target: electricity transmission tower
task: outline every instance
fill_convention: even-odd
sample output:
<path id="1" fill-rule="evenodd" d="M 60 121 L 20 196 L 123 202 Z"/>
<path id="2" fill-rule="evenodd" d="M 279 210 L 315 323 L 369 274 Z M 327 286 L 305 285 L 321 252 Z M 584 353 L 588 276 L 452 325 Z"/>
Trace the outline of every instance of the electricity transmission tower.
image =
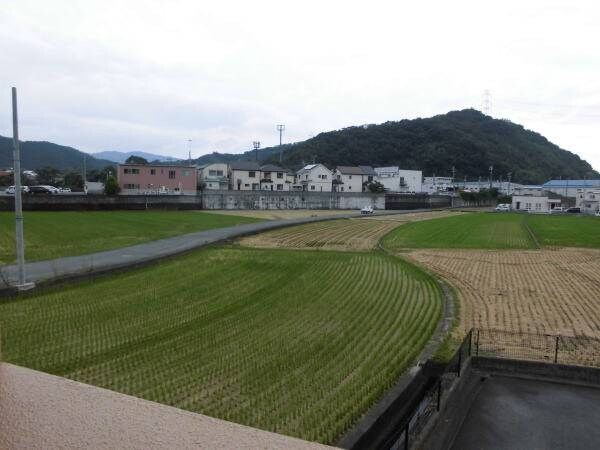
<path id="1" fill-rule="evenodd" d="M 483 91 L 482 98 L 482 112 L 487 115 L 491 115 L 492 106 L 491 95 L 491 90 L 487 89 Z"/>
<path id="2" fill-rule="evenodd" d="M 285 125 L 283 124 L 279 124 L 278 126 L 277 124 L 277 129 L 279 132 L 279 161 L 281 164 L 282 160 L 282 136 L 283 132 L 285 129 Z"/>

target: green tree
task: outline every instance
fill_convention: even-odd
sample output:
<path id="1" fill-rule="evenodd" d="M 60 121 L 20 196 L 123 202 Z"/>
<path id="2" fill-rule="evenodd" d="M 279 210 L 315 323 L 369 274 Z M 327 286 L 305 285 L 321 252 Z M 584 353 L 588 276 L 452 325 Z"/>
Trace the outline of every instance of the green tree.
<path id="1" fill-rule="evenodd" d="M 104 191 L 106 195 L 117 195 L 120 190 L 118 183 L 115 177 L 111 176 L 109 176 L 106 181 L 105 184 Z"/>
<path id="2" fill-rule="evenodd" d="M 126 159 L 125 163 L 128 164 L 148 164 L 148 162 L 145 158 L 133 155 L 132 155 Z"/>
<path id="3" fill-rule="evenodd" d="M 38 184 L 43 185 L 56 185 L 60 176 L 60 171 L 52 167 L 45 166 L 36 170 L 37 176 L 37 180 Z"/>
<path id="4" fill-rule="evenodd" d="M 70 188 L 75 190 L 79 190 L 83 189 L 83 179 L 81 174 L 77 172 L 69 171 L 64 174 L 63 181 L 63 185 Z"/>
<path id="5" fill-rule="evenodd" d="M 385 189 L 384 185 L 377 181 L 371 181 L 367 186 L 370 192 L 375 193 L 382 193 L 386 190 Z"/>

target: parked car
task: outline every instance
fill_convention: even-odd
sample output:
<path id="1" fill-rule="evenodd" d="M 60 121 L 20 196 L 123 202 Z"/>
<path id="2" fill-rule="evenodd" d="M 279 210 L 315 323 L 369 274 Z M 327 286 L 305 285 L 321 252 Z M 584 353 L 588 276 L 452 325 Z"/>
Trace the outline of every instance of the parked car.
<path id="1" fill-rule="evenodd" d="M 581 208 L 579 207 L 571 207 L 566 210 L 567 213 L 581 213 Z"/>
<path id="2" fill-rule="evenodd" d="M 56 191 L 52 189 L 51 190 L 49 186 L 44 186 L 41 185 L 37 186 L 31 186 L 29 189 L 29 193 L 35 195 L 40 195 L 47 194 L 51 195 L 56 194 Z"/>
<path id="3" fill-rule="evenodd" d="M 503 212 L 510 211 L 511 207 L 509 204 L 498 204 L 495 209 L 496 211 Z"/>
<path id="4" fill-rule="evenodd" d="M 49 185 L 40 185 L 40 186 L 45 188 L 50 191 L 50 193 L 54 194 L 58 194 L 60 191 L 60 189 L 56 187 Z"/>
<path id="5" fill-rule="evenodd" d="M 5 194 L 10 195 L 14 195 L 15 193 L 15 186 L 9 186 L 9 187 L 5 189 Z M 29 187 L 27 186 L 21 186 L 21 189 L 22 193 L 28 193 L 29 191 Z"/>
<path id="6" fill-rule="evenodd" d="M 373 214 L 373 207 L 371 206 L 366 206 L 361 209 L 361 214 L 367 215 L 372 214 Z"/>
<path id="7" fill-rule="evenodd" d="M 70 193 L 72 192 L 71 188 L 65 187 L 59 189 L 59 193 Z"/>
<path id="8" fill-rule="evenodd" d="M 566 212 L 566 208 L 560 207 L 556 207 L 550 210 L 551 215 L 552 214 L 559 214 L 564 213 Z"/>
<path id="9" fill-rule="evenodd" d="M 600 217 L 600 210 L 598 211 L 596 211 L 595 215 L 596 217 Z"/>

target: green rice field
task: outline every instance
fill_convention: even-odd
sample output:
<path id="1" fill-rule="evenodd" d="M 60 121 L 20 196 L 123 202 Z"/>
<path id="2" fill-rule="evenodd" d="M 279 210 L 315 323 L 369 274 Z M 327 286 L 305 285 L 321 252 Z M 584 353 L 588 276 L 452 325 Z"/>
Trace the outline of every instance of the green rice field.
<path id="1" fill-rule="evenodd" d="M 431 337 L 442 314 L 442 295 L 436 281 L 413 265 L 380 252 L 326 252 L 240 248 L 235 246 L 203 248 L 186 256 L 121 274 L 26 295 L 0 303 L 0 323 L 3 357 L 5 361 L 231 421 L 315 441 L 334 443 L 396 382 Z"/>
<path id="2" fill-rule="evenodd" d="M 449 217 L 408 223 L 393 230 L 382 239 L 384 244 L 389 250 L 425 248 L 502 249 L 532 249 L 537 247 L 531 235 L 533 234 L 541 246 L 574 247 L 600 247 L 600 218 L 587 216 L 567 215 L 541 215 L 510 213 L 470 213 Z"/>
<path id="3" fill-rule="evenodd" d="M 79 255 L 102 251 L 192 232 L 256 222 L 260 219 L 215 214 L 193 211 L 107 211 L 93 212 L 24 212 L 24 229 L 26 241 L 26 260 L 32 261 Z M 14 213 L 0 212 L 0 264 L 9 264 L 15 262 Z"/>

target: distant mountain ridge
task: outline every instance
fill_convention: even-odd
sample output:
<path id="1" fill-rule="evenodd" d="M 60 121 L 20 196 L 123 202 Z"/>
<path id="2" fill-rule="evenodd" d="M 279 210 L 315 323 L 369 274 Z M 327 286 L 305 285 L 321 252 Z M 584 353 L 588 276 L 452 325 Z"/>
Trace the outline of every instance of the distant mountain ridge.
<path id="1" fill-rule="evenodd" d="M 574 153 L 562 149 L 539 134 L 507 120 L 494 119 L 472 108 L 431 117 L 369 125 L 355 126 L 335 131 L 325 132 L 305 141 L 283 146 L 283 166 L 294 169 L 313 161 L 320 162 L 331 168 L 340 165 L 400 166 L 405 169 L 423 170 L 424 176 L 451 176 L 453 166 L 456 178 L 487 179 L 490 166 L 493 166 L 494 178 L 505 177 L 510 173 L 514 182 L 540 184 L 550 179 L 567 179 L 600 178 L 600 174 L 587 162 Z M 261 162 L 278 163 L 279 147 L 270 147 L 259 152 Z M 241 159 L 252 159 L 253 151 L 242 154 Z M 232 155 L 222 155 L 226 159 Z M 213 154 L 211 158 L 216 159 L 217 155 Z"/>
<path id="2" fill-rule="evenodd" d="M 180 159 L 168 156 L 157 154 L 141 151 L 131 151 L 127 152 L 115 151 L 103 151 L 91 154 L 97 158 L 112 161 L 116 163 L 124 163 L 126 159 L 132 156 L 136 156 L 144 158 L 149 161 L 171 162 L 180 161 Z"/>
<path id="3" fill-rule="evenodd" d="M 71 147 L 59 145 L 53 143 L 42 141 L 21 141 L 20 145 L 21 153 L 21 166 L 23 170 L 33 170 L 45 167 L 52 167 L 61 170 L 83 170 L 84 156 L 87 169 L 101 169 L 110 165 L 115 165 L 112 161 L 96 158 L 88 154 Z M 13 166 L 13 142 L 12 138 L 0 136 L 0 168 L 8 168 Z"/>

